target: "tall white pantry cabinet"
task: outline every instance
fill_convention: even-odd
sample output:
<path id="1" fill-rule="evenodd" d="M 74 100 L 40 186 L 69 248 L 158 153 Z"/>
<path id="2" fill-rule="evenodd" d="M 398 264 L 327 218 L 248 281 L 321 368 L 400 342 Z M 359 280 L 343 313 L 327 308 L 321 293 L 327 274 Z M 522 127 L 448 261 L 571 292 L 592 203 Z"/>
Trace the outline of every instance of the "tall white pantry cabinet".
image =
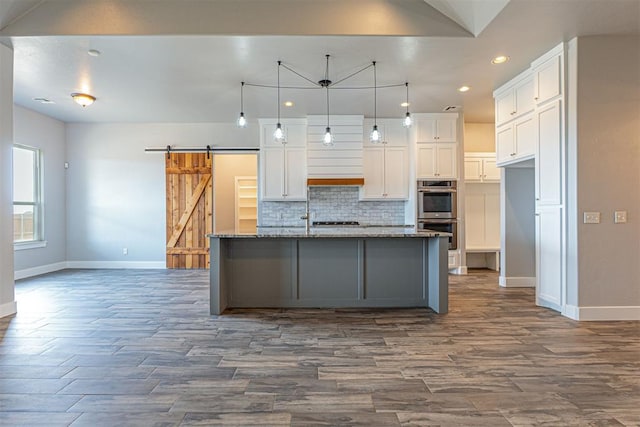
<path id="1" fill-rule="evenodd" d="M 503 167 L 519 167 L 526 161 L 533 161 L 535 180 L 535 268 L 536 304 L 561 311 L 565 303 L 566 273 L 564 266 L 566 262 L 566 212 L 565 151 L 566 141 L 565 118 L 565 44 L 561 44 L 531 63 L 531 67 L 494 92 L 496 111 L 496 155 L 497 165 Z"/>

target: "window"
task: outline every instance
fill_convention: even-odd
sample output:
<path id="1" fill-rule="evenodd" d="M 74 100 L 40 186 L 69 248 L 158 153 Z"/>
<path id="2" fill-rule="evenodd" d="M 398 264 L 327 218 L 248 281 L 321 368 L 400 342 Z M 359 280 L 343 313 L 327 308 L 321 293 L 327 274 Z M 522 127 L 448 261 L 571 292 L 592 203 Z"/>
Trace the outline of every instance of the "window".
<path id="1" fill-rule="evenodd" d="M 13 150 L 13 201 L 14 243 L 21 244 L 28 242 L 43 241 L 42 231 L 41 152 L 36 148 L 14 145 Z"/>

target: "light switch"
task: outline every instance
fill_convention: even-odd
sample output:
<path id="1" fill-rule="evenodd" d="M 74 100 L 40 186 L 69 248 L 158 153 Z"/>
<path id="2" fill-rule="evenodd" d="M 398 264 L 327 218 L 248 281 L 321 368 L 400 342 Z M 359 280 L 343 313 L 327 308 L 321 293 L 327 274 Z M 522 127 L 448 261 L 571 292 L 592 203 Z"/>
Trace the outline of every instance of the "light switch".
<path id="1" fill-rule="evenodd" d="M 614 223 L 626 223 L 627 221 L 627 211 L 615 211 L 614 216 Z"/>
<path id="2" fill-rule="evenodd" d="M 584 223 L 587 224 L 596 224 L 600 223 L 600 212 L 584 212 Z"/>

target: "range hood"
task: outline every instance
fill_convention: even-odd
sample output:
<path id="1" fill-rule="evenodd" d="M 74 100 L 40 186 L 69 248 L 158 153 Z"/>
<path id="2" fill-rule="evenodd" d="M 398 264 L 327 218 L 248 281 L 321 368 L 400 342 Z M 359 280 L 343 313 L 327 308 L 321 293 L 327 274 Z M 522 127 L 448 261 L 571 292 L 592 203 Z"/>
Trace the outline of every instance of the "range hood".
<path id="1" fill-rule="evenodd" d="M 360 186 L 364 185 L 364 178 L 307 178 L 307 186 Z"/>

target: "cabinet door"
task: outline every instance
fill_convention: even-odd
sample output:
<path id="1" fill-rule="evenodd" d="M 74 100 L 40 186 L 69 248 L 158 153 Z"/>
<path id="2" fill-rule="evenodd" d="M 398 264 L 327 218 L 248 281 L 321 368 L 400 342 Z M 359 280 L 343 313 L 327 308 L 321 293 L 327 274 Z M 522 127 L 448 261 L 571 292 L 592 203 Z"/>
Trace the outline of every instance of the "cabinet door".
<path id="1" fill-rule="evenodd" d="M 442 119 L 438 119 L 436 122 L 436 138 L 438 142 L 456 142 L 457 133 L 456 130 L 457 119 L 453 118 L 446 118 Z"/>
<path id="2" fill-rule="evenodd" d="M 533 111 L 535 106 L 534 97 L 534 82 L 532 77 L 520 83 L 514 90 L 515 102 L 515 106 L 516 116 L 520 116 L 529 112 Z"/>
<path id="3" fill-rule="evenodd" d="M 391 199 L 407 199 L 409 194 L 408 159 L 408 147 L 386 147 L 385 152 L 385 164 L 384 173 L 385 197 Z"/>
<path id="4" fill-rule="evenodd" d="M 441 144 L 437 144 L 436 151 L 437 151 L 436 158 L 436 172 L 435 174 L 437 178 L 449 178 L 456 179 L 456 144 L 446 143 Z"/>
<path id="5" fill-rule="evenodd" d="M 500 190 L 498 185 L 490 185 L 485 192 L 484 220 L 485 234 L 485 244 L 487 248 L 496 249 L 500 248 Z"/>
<path id="6" fill-rule="evenodd" d="M 284 148 L 280 147 L 269 147 L 263 149 L 261 152 L 262 163 L 261 161 L 261 178 L 262 200 L 284 200 L 284 177 L 285 173 L 284 154 Z"/>
<path id="7" fill-rule="evenodd" d="M 514 145 L 514 137 L 513 126 L 509 125 L 496 129 L 496 155 L 497 163 L 502 163 L 510 161 L 515 156 Z"/>
<path id="8" fill-rule="evenodd" d="M 363 159 L 364 185 L 362 191 L 362 199 L 375 199 L 382 198 L 384 193 L 384 147 L 368 148 L 363 150 Z"/>
<path id="9" fill-rule="evenodd" d="M 306 147 L 307 143 L 307 126 L 302 124 L 287 124 L 285 127 L 285 139 L 287 147 Z"/>
<path id="10" fill-rule="evenodd" d="M 536 216 L 536 304 L 560 311 L 562 305 L 561 292 L 563 280 L 563 267 L 562 238 L 563 233 L 562 224 L 562 207 L 552 206 L 539 207 Z"/>
<path id="11" fill-rule="evenodd" d="M 465 158 L 464 163 L 464 177 L 465 181 L 472 182 L 480 182 L 482 179 L 482 158 Z"/>
<path id="12" fill-rule="evenodd" d="M 389 120 L 384 124 L 383 135 L 383 139 L 387 146 L 408 146 L 408 133 L 407 128 L 405 128 L 400 120 Z"/>
<path id="13" fill-rule="evenodd" d="M 285 151 L 285 198 L 288 200 L 306 200 L 307 183 L 306 162 L 306 149 L 297 147 L 287 147 Z"/>
<path id="14" fill-rule="evenodd" d="M 514 157 L 518 159 L 528 157 L 532 157 L 535 155 L 536 147 L 536 133 L 534 116 L 532 114 L 516 121 L 514 125 L 515 142 Z"/>
<path id="15" fill-rule="evenodd" d="M 421 179 L 425 179 L 432 178 L 436 177 L 436 144 L 420 144 L 417 148 L 417 178 Z"/>
<path id="16" fill-rule="evenodd" d="M 485 200 L 484 195 L 480 190 L 476 190 L 477 184 L 473 187 L 469 186 L 465 194 L 465 234 L 466 248 L 470 250 L 477 249 L 485 248 Z"/>
<path id="17" fill-rule="evenodd" d="M 561 94 L 562 89 L 561 84 L 561 56 L 559 55 L 546 61 L 534 70 L 535 84 L 535 100 L 538 105 L 549 100 Z"/>
<path id="18" fill-rule="evenodd" d="M 496 112 L 495 110 L 496 122 L 497 126 L 507 122 L 513 118 L 515 114 L 515 105 L 514 94 L 513 90 L 509 90 L 495 99 L 495 104 Z"/>
<path id="19" fill-rule="evenodd" d="M 435 119 L 421 118 L 416 121 L 417 135 L 417 143 L 424 143 L 435 142 L 437 139 L 437 124 L 436 126 L 437 120 Z"/>
<path id="20" fill-rule="evenodd" d="M 562 203 L 561 196 L 562 172 L 561 168 L 562 162 L 562 130 L 561 115 L 562 109 L 560 99 L 543 107 L 537 111 L 538 135 L 538 160 L 536 170 L 536 197 L 539 204 L 556 205 Z"/>
<path id="21" fill-rule="evenodd" d="M 500 169 L 496 165 L 496 159 L 483 159 L 482 163 L 483 181 L 486 182 L 500 182 L 501 177 Z"/>

